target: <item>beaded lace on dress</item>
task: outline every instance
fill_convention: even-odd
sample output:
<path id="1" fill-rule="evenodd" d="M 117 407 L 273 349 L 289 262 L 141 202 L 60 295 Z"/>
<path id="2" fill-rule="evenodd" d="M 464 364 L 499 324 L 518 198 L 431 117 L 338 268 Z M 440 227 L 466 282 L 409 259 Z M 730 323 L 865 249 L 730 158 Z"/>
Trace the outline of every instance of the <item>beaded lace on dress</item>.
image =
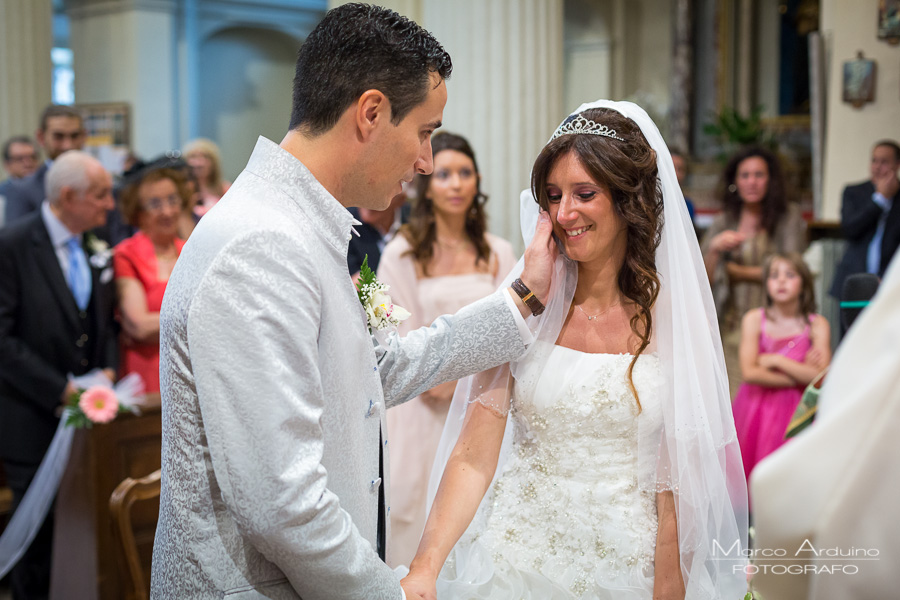
<path id="1" fill-rule="evenodd" d="M 640 431 L 660 431 L 662 420 L 657 389 L 661 382 L 658 357 L 642 354 L 636 365 L 633 378 L 643 405 L 640 413 L 625 376 L 632 355 L 590 354 L 542 343 L 524 369 L 536 372 L 522 379 L 533 382 L 535 389 L 525 389 L 521 382 L 515 385 L 508 423 L 513 437 L 511 454 L 482 503 L 472 525 L 454 549 L 438 583 L 440 598 L 649 598 L 652 594 L 652 566 L 657 524 L 655 495 L 638 489 L 638 423 L 643 421 Z"/>

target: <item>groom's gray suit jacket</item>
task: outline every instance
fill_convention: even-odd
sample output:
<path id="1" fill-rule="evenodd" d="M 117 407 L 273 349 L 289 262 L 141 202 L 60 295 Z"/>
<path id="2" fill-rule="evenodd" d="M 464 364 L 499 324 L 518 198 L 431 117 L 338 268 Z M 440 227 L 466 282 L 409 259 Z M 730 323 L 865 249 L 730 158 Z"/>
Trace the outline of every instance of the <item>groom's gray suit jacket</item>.
<path id="1" fill-rule="evenodd" d="M 378 518 L 379 476 L 379 435 L 385 432 L 384 408 L 405 401 L 437 384 L 517 358 L 526 349 L 501 291 L 402 339 L 391 337 L 390 352 L 376 351 L 366 329 L 364 314 L 345 266 L 352 218 L 299 161 L 273 143 L 261 138 L 246 168 L 221 202 L 201 221 L 184 248 L 168 284 L 161 314 L 161 382 L 163 409 L 162 497 L 153 557 L 152 598 L 207 598 L 400 599 L 401 592 L 396 575 L 379 560 L 374 548 Z"/>

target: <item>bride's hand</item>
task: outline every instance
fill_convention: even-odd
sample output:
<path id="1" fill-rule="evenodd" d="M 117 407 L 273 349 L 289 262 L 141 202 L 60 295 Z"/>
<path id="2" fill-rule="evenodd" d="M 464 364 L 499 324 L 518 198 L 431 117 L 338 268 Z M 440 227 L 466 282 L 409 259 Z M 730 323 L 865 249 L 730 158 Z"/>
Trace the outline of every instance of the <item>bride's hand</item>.
<path id="1" fill-rule="evenodd" d="M 407 600 L 415 600 L 419 599 L 426 600 L 437 600 L 436 591 L 436 584 L 434 578 L 422 575 L 412 571 L 407 576 L 401 580 L 401 586 L 406 594 Z"/>

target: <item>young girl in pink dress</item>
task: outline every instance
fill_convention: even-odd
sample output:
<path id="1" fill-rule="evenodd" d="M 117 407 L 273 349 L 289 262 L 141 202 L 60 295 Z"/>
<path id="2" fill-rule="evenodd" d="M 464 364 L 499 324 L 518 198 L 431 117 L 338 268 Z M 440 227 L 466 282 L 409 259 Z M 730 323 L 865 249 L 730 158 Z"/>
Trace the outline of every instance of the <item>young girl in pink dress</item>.
<path id="1" fill-rule="evenodd" d="M 812 275 L 799 253 L 770 255 L 764 265 L 766 297 L 764 308 L 749 310 L 743 317 L 740 350 L 740 358 L 743 380 L 733 404 L 734 419 L 747 479 L 757 463 L 784 443 L 785 431 L 806 387 L 830 362 L 830 328 L 827 319 L 816 314 Z"/>

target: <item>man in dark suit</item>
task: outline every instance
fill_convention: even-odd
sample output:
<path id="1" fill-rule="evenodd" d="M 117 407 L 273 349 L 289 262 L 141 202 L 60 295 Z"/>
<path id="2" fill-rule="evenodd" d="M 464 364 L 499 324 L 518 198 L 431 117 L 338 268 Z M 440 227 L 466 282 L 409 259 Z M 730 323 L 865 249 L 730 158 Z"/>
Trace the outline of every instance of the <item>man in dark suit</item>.
<path id="1" fill-rule="evenodd" d="M 870 166 L 871 180 L 862 183 L 847 186 L 843 192 L 841 226 L 847 245 L 843 258 L 836 271 L 830 294 L 839 299 L 845 278 L 856 273 L 872 273 L 881 277 L 900 244 L 900 181 L 897 174 L 900 169 L 900 145 L 890 140 L 884 140 L 877 143 L 873 149 Z"/>
<path id="2" fill-rule="evenodd" d="M 29 214 L 39 211 L 41 204 L 45 197 L 44 184 L 48 168 L 57 157 L 68 150 L 81 150 L 85 141 L 85 131 L 80 113 L 70 106 L 50 105 L 43 111 L 39 128 L 36 133 L 37 142 L 43 147 L 47 160 L 31 175 L 12 183 L 5 191 L 6 202 L 5 211 L 5 227 Z"/>
<path id="3" fill-rule="evenodd" d="M 49 170 L 46 178 L 48 202 L 15 224 L 0 231 L 0 425 L 0 454 L 13 495 L 13 511 L 20 502 L 54 436 L 59 420 L 60 409 L 74 389 L 67 374 L 79 375 L 101 368 L 112 379 L 117 358 L 112 316 L 114 293 L 110 254 L 83 233 L 103 224 L 113 203 L 111 178 L 98 161 L 81 151 L 71 151 L 60 156 Z M 52 510 L 37 537 L 11 574 L 14 599 L 46 598 L 49 586 L 52 528 Z"/>
<path id="4" fill-rule="evenodd" d="M 377 271 L 380 259 L 381 253 L 386 245 L 398 231 L 401 225 L 407 223 L 410 212 L 410 206 L 406 201 L 406 194 L 401 194 L 394 197 L 386 210 L 379 211 L 362 208 L 349 208 L 349 212 L 362 224 L 354 227 L 359 235 L 351 237 L 348 248 L 348 266 L 350 274 L 355 279 L 359 272 L 364 259 L 368 257 L 368 265 L 373 271 Z"/>
<path id="5" fill-rule="evenodd" d="M 35 172 L 39 165 L 39 149 L 35 141 L 25 135 L 16 135 L 6 140 L 2 147 L 2 157 L 3 169 L 9 175 L 9 179 L 3 182 L 0 186 L 8 182 L 24 178 Z"/>
<path id="6" fill-rule="evenodd" d="M 10 177 L 0 183 L 0 229 L 5 224 L 5 207 L 7 190 L 16 182 L 34 173 L 39 165 L 39 150 L 37 145 L 30 137 L 19 135 L 10 138 L 2 144 L 2 158 L 3 168 Z"/>

